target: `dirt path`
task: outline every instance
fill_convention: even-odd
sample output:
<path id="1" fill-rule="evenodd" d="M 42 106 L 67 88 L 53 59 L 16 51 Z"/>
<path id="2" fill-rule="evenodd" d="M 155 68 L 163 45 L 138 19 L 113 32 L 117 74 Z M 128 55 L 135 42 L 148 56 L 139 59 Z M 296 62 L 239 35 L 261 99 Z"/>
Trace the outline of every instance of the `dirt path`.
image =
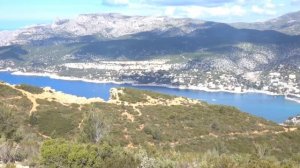
<path id="1" fill-rule="evenodd" d="M 277 131 L 263 130 L 259 131 L 243 132 L 230 132 L 232 133 L 221 134 L 217 135 L 213 133 L 209 133 L 208 135 L 202 135 L 198 137 L 189 138 L 184 141 L 191 141 L 195 140 L 199 138 L 204 138 L 215 137 L 213 138 L 226 137 L 243 136 L 259 135 L 263 135 L 268 133 L 275 134 L 280 134 L 284 133 L 293 132 L 298 130 L 298 128 L 294 127 L 289 128 L 287 127 L 282 128 L 285 130 L 281 131 Z"/>
<path id="2" fill-rule="evenodd" d="M 38 133 L 39 135 L 46 139 L 51 139 L 51 137 L 43 134 L 39 132 Z"/>
<path id="3" fill-rule="evenodd" d="M 84 121 L 84 119 L 82 119 L 78 126 L 78 130 L 79 129 L 81 128 Z"/>
<path id="4" fill-rule="evenodd" d="M 289 128 L 285 127 L 283 129 L 285 130 L 281 131 L 277 131 L 265 130 L 259 131 L 243 132 L 234 132 L 226 134 L 218 135 L 221 136 L 236 136 L 240 135 L 242 136 L 257 135 L 263 135 L 269 133 L 276 134 L 280 134 L 284 133 L 293 132 L 299 129 L 297 128 Z"/>
<path id="5" fill-rule="evenodd" d="M 268 130 L 256 131 L 241 133 L 237 132 L 238 133 L 232 133 L 226 134 L 230 136 L 241 135 L 263 135 L 269 133 L 276 134 L 280 134 L 284 133 L 293 132 L 299 129 L 295 127 L 288 128 L 290 127 L 283 127 L 284 130 L 282 131 L 272 131 Z"/>
<path id="6" fill-rule="evenodd" d="M 131 120 L 129 121 L 134 122 L 135 118 L 132 114 L 130 114 L 126 111 L 124 112 L 120 115 L 125 116 L 126 116 L 128 120 Z"/>
<path id="7" fill-rule="evenodd" d="M 21 96 L 14 96 L 16 97 L 5 98 L 6 99 L 4 100 L 9 100 L 20 99 L 23 97 Z M 5 99 L 3 98 L 1 98 L 1 99 Z"/>
<path id="8" fill-rule="evenodd" d="M 37 111 L 37 108 L 39 105 L 36 100 L 39 99 L 43 99 L 51 101 L 56 101 L 62 104 L 67 106 L 72 104 L 75 103 L 80 105 L 93 103 L 94 102 L 105 102 L 100 98 L 92 98 L 88 99 L 83 97 L 79 97 L 72 95 L 66 94 L 61 92 L 57 92 L 48 88 L 45 88 L 43 93 L 39 94 L 33 94 L 29 92 L 25 91 L 21 89 L 16 88 L 15 86 L 10 86 L 13 88 L 19 91 L 28 98 L 31 102 L 32 103 L 32 107 L 30 111 L 30 116 L 33 112 Z"/>
<path id="9" fill-rule="evenodd" d="M 294 127 L 284 127 L 284 131 L 275 132 L 275 134 L 287 132 L 292 132 L 298 130 L 298 128 Z"/>
<path id="10" fill-rule="evenodd" d="M 33 112 L 37 111 L 37 107 L 40 105 L 36 102 L 36 98 L 33 96 L 34 95 L 30 93 L 23 90 L 19 89 L 15 87 L 13 88 L 19 91 L 24 95 L 31 101 L 32 105 L 32 107 L 29 112 L 30 114 L 30 116 Z"/>
<path id="11" fill-rule="evenodd" d="M 177 105 L 184 105 L 197 104 L 201 104 L 201 102 L 197 100 L 194 100 L 181 97 L 176 97 L 172 99 L 155 99 L 149 96 L 147 96 L 147 101 L 145 102 L 130 103 L 126 102 L 120 100 L 120 94 L 125 94 L 123 90 L 122 89 L 113 88 L 110 92 L 111 96 L 110 100 L 107 102 L 110 103 L 120 105 L 129 106 L 127 107 L 132 107 L 134 111 L 138 113 L 136 116 L 138 117 L 143 115 L 142 114 L 141 110 L 137 107 L 149 106 L 158 105 L 168 106 Z M 134 121 L 134 116 L 125 112 L 121 114 L 124 115 L 126 115 L 132 121 Z"/>
<path id="12" fill-rule="evenodd" d="M 123 90 L 122 89 L 112 88 L 110 92 L 111 96 L 110 100 L 107 102 L 109 103 L 128 106 L 133 106 L 131 107 L 135 108 L 138 106 L 145 106 L 162 105 L 166 106 L 181 105 L 186 105 L 197 104 L 201 104 L 201 102 L 197 100 L 194 100 L 182 97 L 177 97 L 170 99 L 164 99 L 160 98 L 156 99 L 151 97 L 152 96 L 147 96 L 147 101 L 145 102 L 130 103 L 120 100 L 120 94 L 125 94 Z"/>
<path id="13" fill-rule="evenodd" d="M 203 135 L 195 137 L 184 139 L 180 142 L 177 141 L 175 144 L 175 142 L 171 142 L 170 145 L 171 147 L 175 147 L 178 144 L 186 143 L 190 143 L 190 141 L 194 141 L 200 138 L 202 139 L 205 138 L 212 138 L 226 137 L 243 136 L 260 135 L 264 135 L 269 133 L 274 134 L 280 134 L 284 133 L 293 132 L 298 130 L 298 128 L 294 127 L 286 127 L 282 128 L 285 130 L 281 131 L 276 131 L 264 130 L 260 131 L 242 132 L 234 132 L 225 134 L 221 134 L 217 135 L 213 133 L 209 133 L 208 135 Z"/>
<path id="14" fill-rule="evenodd" d="M 136 116 L 142 116 L 142 113 L 140 109 L 138 109 L 136 105 L 132 105 L 132 107 L 134 110 L 135 111 L 139 114 Z"/>

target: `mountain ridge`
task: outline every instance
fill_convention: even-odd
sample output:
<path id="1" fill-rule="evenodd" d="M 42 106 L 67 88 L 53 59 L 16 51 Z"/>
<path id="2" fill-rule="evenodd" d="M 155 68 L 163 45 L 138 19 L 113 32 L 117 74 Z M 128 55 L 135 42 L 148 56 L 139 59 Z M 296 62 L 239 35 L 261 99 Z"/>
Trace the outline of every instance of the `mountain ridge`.
<path id="1" fill-rule="evenodd" d="M 41 39 L 45 39 L 51 37 L 51 35 L 56 36 L 66 37 L 94 35 L 105 38 L 116 38 L 121 37 L 126 35 L 135 34 L 140 32 L 153 31 L 155 30 L 164 31 L 169 29 L 169 27 L 176 27 L 180 28 L 183 32 L 187 31 L 188 32 L 192 31 L 193 28 L 186 26 L 186 24 L 194 23 L 196 24 L 200 24 L 203 22 L 199 20 L 185 19 L 180 19 L 170 18 L 162 16 L 157 17 L 149 16 L 127 16 L 119 14 L 83 14 L 73 19 L 67 19 L 59 20 L 51 24 L 41 25 L 25 28 L 15 31 L 10 31 L 2 32 L 0 37 L 5 35 L 9 39 L 12 41 L 12 44 L 23 44 L 22 39 L 30 38 L 33 34 L 35 40 Z M 9 45 L 9 42 L 1 42 L 4 39 L 0 39 L 0 44 L 5 45 Z M 21 40 L 17 41 L 19 37 Z"/>

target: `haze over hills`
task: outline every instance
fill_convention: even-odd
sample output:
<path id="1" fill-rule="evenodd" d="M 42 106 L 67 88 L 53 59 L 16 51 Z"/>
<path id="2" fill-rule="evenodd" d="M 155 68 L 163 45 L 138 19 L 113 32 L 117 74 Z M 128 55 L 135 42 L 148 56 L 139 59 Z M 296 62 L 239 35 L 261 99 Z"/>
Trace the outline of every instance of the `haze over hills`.
<path id="1" fill-rule="evenodd" d="M 94 35 L 99 38 L 112 39 L 117 38 L 128 35 L 135 34 L 143 32 L 156 31 L 157 34 L 169 31 L 174 28 L 175 28 L 179 31 L 177 35 L 190 33 L 196 29 L 200 24 L 205 23 L 197 20 L 185 19 L 173 19 L 165 17 L 156 17 L 130 16 L 126 16 L 119 14 L 83 14 L 74 19 L 57 20 L 53 24 L 49 25 L 43 25 L 30 27 L 20 30 L 13 32 L 5 32 L 1 38 L 3 37 L 1 45 L 20 44 L 25 44 L 31 41 L 45 40 L 49 39 L 62 38 L 77 38 L 83 36 L 87 36 Z"/>
<path id="2" fill-rule="evenodd" d="M 158 34 L 169 32 L 168 36 L 175 36 L 186 35 L 198 29 L 209 28 L 209 27 L 206 23 L 213 23 L 211 22 L 207 22 L 194 19 L 182 19 L 170 18 L 163 16 L 127 16 L 115 13 L 110 13 L 108 14 L 84 14 L 80 15 L 74 19 L 60 19 L 49 25 L 43 25 L 31 26 L 15 31 L 5 31 L 1 32 L 0 41 L 2 46 L 5 45 L 18 44 L 27 43 L 31 41 L 55 38 L 55 37 L 66 38 L 94 35 L 98 37 L 110 39 L 145 32 L 154 32 Z M 273 30 L 292 35 L 299 35 L 299 31 L 298 27 L 300 23 L 300 12 L 294 12 L 265 22 L 249 23 L 236 23 L 231 25 L 238 28 L 242 28 L 258 30 Z"/>
<path id="3" fill-rule="evenodd" d="M 50 73 L 62 76 L 77 77 L 87 79 L 126 82 L 133 82 L 145 84 L 151 83 L 190 87 L 208 87 L 212 89 L 239 90 L 255 89 L 269 91 L 281 94 L 292 94 L 296 96 L 300 94 L 299 84 L 300 64 L 299 50 L 300 36 L 294 36 L 272 30 L 239 29 L 223 23 L 210 22 L 188 19 L 177 19 L 165 17 L 125 16 L 118 14 L 85 14 L 73 19 L 59 20 L 50 25 L 43 25 L 26 28 L 20 30 L 0 32 L 0 59 L 0 66 L 2 70 L 7 68 L 27 72 Z M 119 70 L 119 66 L 124 66 L 124 61 L 147 61 L 149 71 L 137 65 L 142 62 L 131 63 L 125 63 L 130 68 Z M 298 22 L 296 14 L 291 14 L 277 19 L 276 23 L 289 25 L 292 20 L 284 20 L 287 16 L 291 17 Z M 278 80 L 274 82 L 272 73 L 279 73 Z M 166 64 L 165 68 L 158 68 L 162 63 L 157 64 L 157 60 Z M 103 61 L 117 61 L 120 62 L 103 62 Z M 83 73 L 81 69 L 86 69 Z"/>
<path id="4" fill-rule="evenodd" d="M 239 23 L 231 24 L 235 27 L 240 28 L 245 28 L 261 30 L 273 30 L 291 35 L 300 35 L 300 11 L 298 12 L 290 13 L 274 19 L 269 20 L 264 22 L 250 23 Z"/>
<path id="5" fill-rule="evenodd" d="M 225 26 L 226 24 L 212 22 L 208 22 L 192 19 L 171 18 L 163 16 L 127 16 L 114 13 L 109 14 L 83 14 L 74 19 L 63 19 L 55 21 L 53 24 L 47 25 L 39 25 L 26 27 L 22 29 L 14 31 L 1 31 L 0 41 L 2 46 L 6 46 L 16 44 L 27 44 L 31 42 L 43 40 L 49 40 L 69 39 L 93 35 L 102 39 L 111 39 L 123 37 L 129 38 L 125 36 L 148 32 L 158 35 L 163 35 L 167 37 L 178 36 L 193 36 L 192 32 L 207 29 Z M 290 32 L 290 34 L 298 34 L 297 27 L 300 21 L 300 12 L 297 12 L 289 14 L 265 22 L 257 23 L 238 23 L 232 25 L 240 28 L 244 28 L 258 30 L 274 30 L 282 32 Z M 235 38 L 239 37 L 237 34 Z"/>

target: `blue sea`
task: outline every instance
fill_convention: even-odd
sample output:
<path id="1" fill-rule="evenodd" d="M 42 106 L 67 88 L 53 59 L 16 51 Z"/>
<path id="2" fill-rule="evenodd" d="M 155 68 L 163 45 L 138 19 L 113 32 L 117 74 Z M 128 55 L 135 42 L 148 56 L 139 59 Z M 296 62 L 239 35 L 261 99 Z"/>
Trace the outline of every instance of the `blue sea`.
<path id="1" fill-rule="evenodd" d="M 254 93 L 238 94 L 223 92 L 209 92 L 194 90 L 183 90 L 163 87 L 149 86 L 133 86 L 128 84 L 96 83 L 92 83 L 80 81 L 73 81 L 53 79 L 47 77 L 27 76 L 12 75 L 11 73 L 7 72 L 0 72 L 0 80 L 12 84 L 27 84 L 35 86 L 44 87 L 48 86 L 58 91 L 79 96 L 90 98 L 95 97 L 100 97 L 105 100 L 109 100 L 109 92 L 111 88 L 120 87 L 129 87 L 139 89 L 148 90 L 171 95 L 182 96 L 190 98 L 197 99 L 213 104 L 218 104 L 234 106 L 238 108 L 242 111 L 257 116 L 279 123 L 281 123 L 291 116 L 296 116 L 294 115 L 300 114 L 300 104 L 286 99 L 282 96 L 274 96 L 258 93 Z"/>

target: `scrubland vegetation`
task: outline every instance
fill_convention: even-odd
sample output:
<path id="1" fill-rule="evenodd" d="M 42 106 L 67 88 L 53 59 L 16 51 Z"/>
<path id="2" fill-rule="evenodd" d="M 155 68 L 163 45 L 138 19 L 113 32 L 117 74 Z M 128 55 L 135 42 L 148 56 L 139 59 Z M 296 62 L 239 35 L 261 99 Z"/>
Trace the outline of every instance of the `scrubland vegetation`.
<path id="1" fill-rule="evenodd" d="M 292 126 L 284 127 L 272 122 L 243 113 L 232 107 L 212 105 L 202 102 L 194 104 L 170 105 L 154 104 L 146 104 L 148 97 L 161 100 L 166 99 L 171 100 L 175 97 L 160 94 L 129 89 L 124 89 L 119 96 L 120 103 L 110 103 L 100 102 L 82 105 L 74 104 L 60 104 L 57 100 L 37 99 L 38 107 L 31 115 L 32 101 L 13 87 L 1 84 L 0 89 L 0 160 L 4 163 L 9 163 L 6 167 L 12 167 L 17 162 L 34 167 L 85 167 L 130 168 L 134 167 L 145 168 L 178 168 L 267 168 L 298 168 L 300 163 L 300 131 Z M 19 89 L 36 94 L 39 89 L 28 87 L 15 86 Z M 131 106 L 135 103 L 145 103 L 138 106 Z"/>

